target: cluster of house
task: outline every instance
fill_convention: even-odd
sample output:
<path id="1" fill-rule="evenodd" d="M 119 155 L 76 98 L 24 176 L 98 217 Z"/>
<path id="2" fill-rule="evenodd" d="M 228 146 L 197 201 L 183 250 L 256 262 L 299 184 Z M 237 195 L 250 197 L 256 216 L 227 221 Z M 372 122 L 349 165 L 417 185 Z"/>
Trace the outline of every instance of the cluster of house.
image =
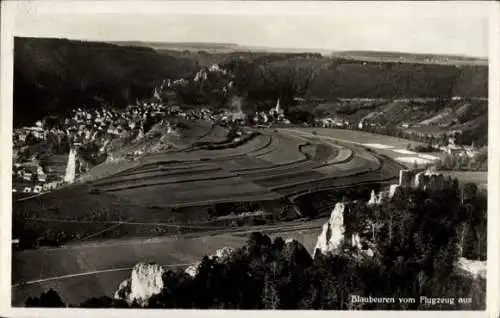
<path id="1" fill-rule="evenodd" d="M 75 110 L 72 117 L 65 120 L 66 132 L 81 142 L 93 142 L 100 138 L 112 136 L 118 137 L 125 133 L 135 129 L 141 129 L 146 121 L 153 118 L 158 118 L 165 114 L 162 105 L 155 103 L 140 103 L 128 106 L 125 110 L 109 109 L 101 109 L 87 110 L 79 108 Z"/>
<path id="2" fill-rule="evenodd" d="M 273 107 L 266 112 L 262 111 L 260 112 L 256 112 L 251 119 L 252 123 L 256 125 L 263 124 L 275 123 L 290 124 L 290 121 L 286 117 L 284 111 L 280 106 L 280 100 L 278 99 L 275 107 Z"/>
<path id="3" fill-rule="evenodd" d="M 336 117 L 323 117 L 325 118 L 321 118 L 315 119 L 314 123 L 316 127 L 327 128 L 342 128 L 349 127 L 353 124 L 348 120 Z"/>
<path id="4" fill-rule="evenodd" d="M 379 123 L 375 121 L 368 119 L 364 118 L 359 121 L 357 125 L 357 128 L 361 130 L 366 129 L 378 127 L 379 128 L 383 126 Z"/>
<path id="5" fill-rule="evenodd" d="M 14 163 L 12 173 L 13 181 L 12 192 L 35 193 L 47 192 L 57 188 L 62 185 L 62 181 L 53 175 L 46 173 L 36 160 L 25 163 Z"/>
<path id="6" fill-rule="evenodd" d="M 189 120 L 206 120 L 221 123 L 233 122 L 244 119 L 244 115 L 237 116 L 229 110 L 214 112 L 206 108 L 185 110 L 175 105 L 167 106 L 159 102 L 139 102 L 124 109 L 90 109 L 78 108 L 72 111 L 69 116 L 61 120 L 58 128 L 52 127 L 48 128 L 44 120 L 37 121 L 33 127 L 24 127 L 14 131 L 15 148 L 20 149 L 26 145 L 25 141 L 30 133 L 36 140 L 43 141 L 51 133 L 68 137 L 72 148 L 83 146 L 89 143 L 98 144 L 101 152 L 106 152 L 106 148 L 114 138 L 129 134 L 134 130 L 138 136 L 144 135 L 145 123 L 154 124 L 164 120 L 166 116 L 180 117 Z M 12 188 L 14 192 L 37 192 L 49 191 L 61 185 L 64 181 L 64 171 L 54 180 L 47 180 L 46 174 L 34 159 L 29 162 L 15 162 L 13 170 L 17 187 Z"/>
<path id="7" fill-rule="evenodd" d="M 14 141 L 15 148 L 20 149 L 28 145 L 27 138 L 30 134 L 40 142 L 46 139 L 49 134 L 63 135 L 69 138 L 71 146 L 78 147 L 90 143 L 94 143 L 100 146 L 100 151 L 104 153 L 106 146 L 110 140 L 134 129 L 141 131 L 145 122 L 149 120 L 157 121 L 165 115 L 165 110 L 163 106 L 157 103 L 139 103 L 128 107 L 124 110 L 110 109 L 90 109 L 77 108 L 67 117 L 61 120 L 57 128 L 45 124 L 45 120 L 37 121 L 33 127 L 23 127 L 14 131 Z M 46 173 L 35 159 L 25 162 L 17 162 L 17 158 L 13 164 L 13 192 L 22 192 L 37 193 L 51 190 L 63 184 L 64 172 L 58 170 L 58 175 L 48 178 Z"/>
<path id="8" fill-rule="evenodd" d="M 39 120 L 32 126 L 28 126 L 14 129 L 13 134 L 13 141 L 15 145 L 22 146 L 26 143 L 29 135 L 38 140 L 45 140 L 49 134 L 63 135 L 65 133 L 60 129 L 53 127 L 49 129 L 45 129 L 43 121 Z"/>
<path id="9" fill-rule="evenodd" d="M 479 149 L 474 146 L 474 145 L 469 146 L 467 145 L 457 145 L 455 142 L 455 138 L 453 137 L 449 137 L 448 144 L 449 145 L 439 147 L 440 150 L 450 155 L 457 155 L 461 157 L 466 157 L 473 158 L 479 153 Z"/>
<path id="10" fill-rule="evenodd" d="M 403 138 L 422 140 L 430 140 L 433 147 L 441 151 L 450 155 L 456 155 L 462 157 L 466 157 L 473 158 L 479 153 L 479 149 L 473 145 L 460 145 L 456 143 L 456 136 L 460 135 L 463 132 L 459 130 L 445 131 L 447 132 L 432 133 L 420 131 L 413 129 L 411 130 L 404 131 Z M 381 127 L 381 125 L 377 123 L 371 122 L 368 120 L 361 120 L 358 124 L 358 129 L 362 130 L 371 127 Z M 407 123 L 402 123 L 399 128 L 411 128 L 411 125 Z M 413 126 L 413 128 L 418 128 L 417 126 Z"/>

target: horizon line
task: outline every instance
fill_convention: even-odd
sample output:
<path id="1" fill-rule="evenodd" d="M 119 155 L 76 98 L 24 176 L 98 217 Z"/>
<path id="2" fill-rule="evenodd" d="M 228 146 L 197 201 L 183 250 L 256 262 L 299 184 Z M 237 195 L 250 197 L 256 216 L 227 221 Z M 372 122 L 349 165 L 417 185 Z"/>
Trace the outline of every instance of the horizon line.
<path id="1" fill-rule="evenodd" d="M 111 44 L 122 43 L 134 43 L 132 42 L 147 44 L 193 44 L 206 44 L 236 46 L 251 52 L 251 48 L 259 49 L 278 50 L 286 51 L 287 50 L 291 50 L 295 51 L 306 50 L 301 52 L 289 52 L 292 53 L 318 53 L 322 55 L 325 52 L 333 53 L 356 52 L 394 53 L 421 55 L 433 55 L 447 57 L 454 57 L 469 58 L 488 61 L 490 56 L 483 56 L 454 53 L 415 52 L 407 51 L 397 51 L 356 49 L 337 50 L 326 48 L 285 47 L 283 47 L 260 45 L 254 45 L 229 42 L 217 42 L 189 41 L 185 42 L 173 41 L 143 40 L 112 40 L 92 39 L 88 38 L 84 39 L 80 38 L 50 36 L 34 36 L 14 35 L 15 38 L 52 39 L 74 41 L 107 43 Z M 152 47 L 145 45 L 144 46 L 132 45 L 138 47 Z M 286 52 L 276 52 L 279 53 L 288 53 Z"/>

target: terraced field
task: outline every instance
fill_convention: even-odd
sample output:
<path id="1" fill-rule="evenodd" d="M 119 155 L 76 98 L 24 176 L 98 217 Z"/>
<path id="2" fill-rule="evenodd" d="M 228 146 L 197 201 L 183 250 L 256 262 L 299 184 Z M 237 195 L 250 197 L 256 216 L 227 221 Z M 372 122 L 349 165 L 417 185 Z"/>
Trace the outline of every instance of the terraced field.
<path id="1" fill-rule="evenodd" d="M 399 166 L 382 166 L 380 158 L 360 147 L 353 151 L 352 146 L 330 141 L 321 142 L 314 138 L 263 130 L 260 135 L 239 146 L 232 148 L 213 150 L 200 149 L 187 152 L 178 152 L 147 156 L 147 163 L 92 183 L 92 187 L 102 193 L 112 193 L 117 196 L 128 198 L 136 204 L 141 205 L 148 202 L 152 205 L 163 207 L 212 202 L 233 202 L 237 200 L 262 200 L 281 196 L 283 192 L 293 193 L 306 186 L 310 186 L 319 181 L 324 186 L 349 183 L 349 176 L 361 181 L 367 178 L 371 181 L 378 179 L 390 179 L 397 176 Z M 280 193 L 275 193 L 274 189 L 280 189 Z M 154 162 L 153 158 L 160 161 Z"/>
<path id="2" fill-rule="evenodd" d="M 69 303 L 78 303 L 90 294 L 112 294 L 116 287 L 129 273 L 129 268 L 139 261 L 151 260 L 166 265 L 176 266 L 180 264 L 191 263 L 223 246 L 240 246 L 252 230 L 267 231 L 274 235 L 286 230 L 286 235 L 301 240 L 312 248 L 322 221 L 296 222 L 259 226 L 239 225 L 235 227 L 227 223 L 213 223 L 207 208 L 223 203 L 278 202 L 284 198 L 295 199 L 300 196 L 324 190 L 373 183 L 394 182 L 402 166 L 377 152 L 367 150 L 365 146 L 324 136 L 316 136 L 305 130 L 299 132 L 263 129 L 242 142 L 216 150 L 202 149 L 180 150 L 146 155 L 134 161 L 111 162 L 95 167 L 84 183 L 78 183 L 35 198 L 15 203 L 13 217 L 15 238 L 28 234 L 45 236 L 49 232 L 65 232 L 69 239 L 64 247 L 16 252 L 13 259 L 14 304 L 22 304 L 26 297 L 36 295 L 50 287 L 55 288 Z M 204 134 L 189 136 L 193 140 L 207 140 L 211 130 L 207 128 Z M 157 237 L 163 237 L 146 244 L 143 237 Z M 117 246 L 111 243 L 119 239 Z M 191 235 L 202 237 L 187 238 Z"/>
<path id="3" fill-rule="evenodd" d="M 72 218 L 88 213 L 87 203 L 94 202 L 93 209 L 112 207 L 118 209 L 123 206 L 144 210 L 152 207 L 167 209 L 171 207 L 193 206 L 227 202 L 269 200 L 298 194 L 308 189 L 344 186 L 354 183 L 390 180 L 397 177 L 399 170 L 402 166 L 365 149 L 361 146 L 313 135 L 307 129 L 297 133 L 292 131 L 264 129 L 251 136 L 243 143 L 217 150 L 197 149 L 190 151 L 175 151 L 146 155 L 134 161 L 110 162 L 94 168 L 91 172 L 94 178 L 88 178 L 86 183 L 72 185 L 66 192 L 71 193 L 74 198 L 88 197 L 82 207 L 86 207 L 87 212 L 78 211 L 80 202 L 76 202 L 73 206 L 62 203 L 64 190 L 45 195 L 32 202 L 20 203 L 15 206 L 14 218 L 39 217 L 44 209 L 29 207 L 35 202 L 52 207 L 53 212 L 44 211 L 43 216 Z M 198 132 L 198 140 L 208 137 L 213 128 L 203 126 Z M 96 179 L 99 169 L 108 173 Z M 354 132 L 354 141 L 359 139 L 359 132 Z M 24 211 L 18 217 L 16 211 Z"/>

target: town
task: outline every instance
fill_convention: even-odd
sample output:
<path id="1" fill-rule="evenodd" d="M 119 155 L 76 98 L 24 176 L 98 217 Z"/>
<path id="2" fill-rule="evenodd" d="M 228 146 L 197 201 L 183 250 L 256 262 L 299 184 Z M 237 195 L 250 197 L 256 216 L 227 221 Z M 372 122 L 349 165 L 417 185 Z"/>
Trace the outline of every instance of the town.
<path id="1" fill-rule="evenodd" d="M 307 126 L 311 127 L 344 129 L 383 133 L 413 140 L 424 141 L 430 146 L 424 151 L 446 154 L 459 158 L 463 157 L 474 158 L 481 149 L 473 145 L 456 144 L 456 136 L 460 136 L 460 131 L 449 131 L 443 130 L 436 133 L 426 133 L 418 132 L 419 125 L 410 126 L 404 123 L 390 130 L 375 119 L 363 118 L 357 122 L 347 118 L 326 116 L 314 118 L 311 122 L 291 121 L 287 117 L 278 97 L 275 106 L 266 111 L 258 111 L 249 114 L 242 111 L 240 101 L 234 97 L 229 107 L 214 110 L 207 107 L 198 108 L 182 107 L 171 102 L 163 102 L 160 92 L 175 96 L 175 89 L 186 86 L 191 80 L 182 78 L 175 80 L 167 79 L 159 86 L 155 88 L 151 98 L 141 101 L 122 109 L 107 107 L 99 109 L 90 109 L 83 107 L 74 108 L 66 117 L 50 116 L 37 121 L 33 126 L 18 128 L 13 131 L 13 183 L 12 192 L 26 195 L 44 193 L 74 182 L 78 175 L 85 172 L 92 166 L 106 160 L 110 143 L 114 139 L 141 138 L 152 127 L 160 122 L 169 125 L 169 119 L 180 118 L 187 120 L 203 120 L 225 127 L 269 127 L 273 125 L 279 127 Z M 219 65 L 215 64 L 197 71 L 192 81 L 196 82 L 207 80 L 207 74 L 215 73 L 227 76 L 228 72 Z M 77 163 L 73 163 L 76 152 L 90 152 L 86 157 L 98 160 L 84 160 L 80 155 Z M 226 80 L 220 89 L 222 93 L 227 93 L 233 84 Z M 137 157 L 142 152 L 136 151 L 125 156 L 129 159 Z M 46 144 L 57 145 L 56 149 L 46 150 Z M 304 103 L 304 98 L 295 98 L 295 102 Z M 353 102 L 346 98 L 344 102 Z M 439 158 L 431 155 L 432 159 Z"/>

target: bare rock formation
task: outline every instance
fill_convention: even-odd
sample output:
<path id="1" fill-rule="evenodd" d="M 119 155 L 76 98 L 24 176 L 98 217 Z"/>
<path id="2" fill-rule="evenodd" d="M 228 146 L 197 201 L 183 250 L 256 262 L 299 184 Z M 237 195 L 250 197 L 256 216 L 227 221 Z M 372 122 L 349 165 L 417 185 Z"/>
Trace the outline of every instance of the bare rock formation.
<path id="1" fill-rule="evenodd" d="M 65 182 L 70 183 L 74 183 L 76 175 L 76 169 L 77 153 L 75 148 L 71 147 L 69 152 L 67 164 L 64 179 Z"/>
<path id="2" fill-rule="evenodd" d="M 471 260 L 461 257 L 459 257 L 456 264 L 456 268 L 460 273 L 471 276 L 474 278 L 482 278 L 486 279 L 487 273 L 486 262 L 484 261 L 475 260 Z"/>
<path id="3" fill-rule="evenodd" d="M 116 299 L 122 299 L 126 301 L 130 304 L 134 302 L 143 307 L 148 305 L 148 301 L 151 297 L 160 293 L 163 288 L 163 274 L 165 270 L 162 266 L 152 263 L 137 263 L 132 270 L 131 278 L 124 281 L 119 285 L 118 289 L 114 295 Z"/>
<path id="4" fill-rule="evenodd" d="M 192 265 L 191 265 L 185 269 L 184 273 L 192 277 L 194 277 L 198 274 L 198 270 L 201 263 L 202 262 L 198 262 Z"/>
<path id="5" fill-rule="evenodd" d="M 344 213 L 346 209 L 346 204 L 340 202 L 336 204 L 334 209 L 331 214 L 330 219 L 323 225 L 321 234 L 318 237 L 316 245 L 313 254 L 313 258 L 317 252 L 324 254 L 338 254 L 342 252 L 342 247 L 344 246 L 345 240 Z M 362 239 L 359 233 L 352 233 L 350 237 L 350 245 L 356 252 L 352 255 L 357 258 L 362 257 L 373 257 L 375 248 L 374 244 L 366 239 Z M 381 197 L 372 200 L 379 205 Z M 372 197 L 374 196 L 374 192 L 372 192 Z"/>
<path id="6" fill-rule="evenodd" d="M 316 245 L 314 249 L 313 256 L 315 256 L 317 250 L 323 254 L 331 253 L 335 253 L 341 246 L 344 236 L 345 229 L 344 226 L 344 217 L 345 203 L 337 203 L 331 214 L 330 219 L 323 225 L 321 234 L 318 237 Z"/>
<path id="7" fill-rule="evenodd" d="M 128 300 L 131 292 L 131 279 L 129 278 L 120 283 L 120 284 L 117 290 L 114 295 L 115 300 L 116 299 L 119 299 Z"/>
<path id="8" fill-rule="evenodd" d="M 389 198 L 393 198 L 393 197 L 396 192 L 396 191 L 399 187 L 399 185 L 397 184 L 391 184 L 389 188 Z"/>
<path id="9" fill-rule="evenodd" d="M 371 243 L 366 241 L 366 239 L 363 243 L 359 235 L 360 234 L 356 233 L 351 236 L 351 246 L 355 248 L 357 252 L 358 252 L 356 256 L 361 257 L 369 257 L 369 258 L 374 256 L 374 245 Z"/>
<path id="10" fill-rule="evenodd" d="M 223 262 L 227 260 L 234 252 L 234 251 L 232 248 L 228 247 L 225 246 L 217 250 L 214 256 L 217 257 L 218 261 Z"/>
<path id="11" fill-rule="evenodd" d="M 228 260 L 233 253 L 234 251 L 232 248 L 228 247 L 223 247 L 219 249 L 218 249 L 215 254 L 209 256 L 209 259 L 222 263 Z M 186 268 L 184 272 L 188 275 L 192 277 L 195 277 L 198 273 L 199 267 L 201 263 L 202 262 L 198 262 Z"/>
<path id="12" fill-rule="evenodd" d="M 370 198 L 367 204 L 370 206 L 373 205 L 380 205 L 382 200 L 383 194 L 382 192 L 377 195 L 376 196 L 375 190 L 372 190 Z"/>

